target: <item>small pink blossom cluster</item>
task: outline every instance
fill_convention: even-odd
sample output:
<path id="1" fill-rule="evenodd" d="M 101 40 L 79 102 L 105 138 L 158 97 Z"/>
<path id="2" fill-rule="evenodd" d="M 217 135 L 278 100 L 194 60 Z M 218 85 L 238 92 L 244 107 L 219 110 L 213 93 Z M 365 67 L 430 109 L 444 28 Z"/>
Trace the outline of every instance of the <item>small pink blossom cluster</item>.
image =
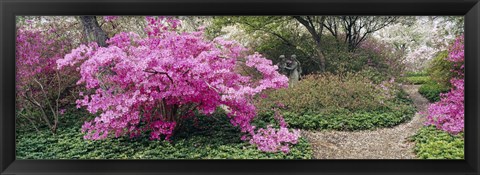
<path id="1" fill-rule="evenodd" d="M 462 35 L 456 39 L 454 44 L 449 48 L 449 54 L 447 58 L 445 58 L 449 61 L 454 63 L 455 68 L 451 70 L 451 72 L 455 72 L 459 78 L 464 77 L 464 36 Z"/>
<path id="2" fill-rule="evenodd" d="M 463 72 L 464 66 L 464 40 L 463 36 L 459 36 L 454 45 L 450 48 L 449 52 L 449 56 L 447 58 L 449 61 L 462 64 L 457 70 L 459 78 L 454 78 L 450 80 L 453 87 L 450 91 L 444 94 L 441 94 L 441 99 L 440 101 L 430 105 L 428 109 L 428 113 L 426 125 L 435 125 L 439 129 L 446 131 L 453 134 L 456 134 L 463 131 L 464 127 L 464 76 Z"/>
<path id="3" fill-rule="evenodd" d="M 377 99 L 379 99 L 381 104 L 384 104 L 386 100 L 387 101 L 391 100 L 392 99 L 396 97 L 397 91 L 395 87 L 395 78 L 391 77 L 390 80 L 386 81 L 388 80 L 383 81 L 377 86 L 374 87 L 378 90 L 378 94 L 380 98 Z"/>
<path id="4" fill-rule="evenodd" d="M 38 101 L 42 100 L 46 100 L 45 95 L 57 94 L 59 90 L 63 89 L 67 84 L 68 80 L 79 77 L 71 74 L 71 70 L 67 69 L 60 71 L 56 70 L 56 61 L 63 58 L 69 48 L 71 48 L 71 42 L 64 38 L 59 38 L 56 29 L 52 28 L 46 30 L 30 29 L 21 27 L 17 29 L 16 43 L 15 47 L 16 57 L 16 85 L 17 95 L 24 98 L 34 99 Z M 23 102 L 18 104 L 19 106 L 23 106 Z M 67 76 L 57 76 L 60 75 L 69 75 Z M 48 97 L 53 99 L 55 97 Z"/>
<path id="5" fill-rule="evenodd" d="M 106 22 L 110 22 L 114 21 L 120 17 L 118 16 L 103 16 L 103 18 Z"/>
<path id="6" fill-rule="evenodd" d="M 426 125 L 435 125 L 439 129 L 455 134 L 463 131 L 464 127 L 464 79 L 452 79 L 451 82 L 454 88 L 447 93 L 441 95 L 441 101 L 435 103 L 429 106 L 427 120 Z"/>
<path id="7" fill-rule="evenodd" d="M 169 140 L 169 137 L 174 133 L 172 133 L 176 125 L 176 122 L 167 122 L 159 120 L 157 121 L 152 123 L 152 131 L 151 138 L 149 139 L 156 140 L 160 139 L 160 135 L 166 135 L 166 140 Z"/>
<path id="8" fill-rule="evenodd" d="M 273 128 L 270 124 L 266 129 L 262 128 L 258 129 L 258 131 L 254 134 L 250 140 L 250 143 L 257 146 L 260 150 L 267 152 L 276 152 L 281 151 L 287 153 L 290 151 L 289 146 L 291 144 L 297 144 L 300 134 L 299 130 L 295 130 L 289 131 L 289 129 L 285 127 L 280 127 L 280 129 Z"/>
<path id="9" fill-rule="evenodd" d="M 17 88 L 29 83 L 33 82 L 32 77 L 44 75 L 50 75 L 55 73 L 55 61 L 62 58 L 62 51 L 61 53 L 63 43 L 55 40 L 50 40 L 48 37 L 47 32 L 44 32 L 37 30 L 19 28 L 17 31 L 16 44 L 16 66 L 18 71 L 16 75 L 17 83 Z"/>
<path id="10" fill-rule="evenodd" d="M 148 24 L 146 29 L 145 29 L 148 35 L 151 36 L 160 35 L 164 34 L 164 31 L 173 31 L 177 29 L 177 27 L 179 27 L 181 23 L 181 21 L 171 16 L 162 16 L 156 17 L 148 16 L 145 18 Z"/>
<path id="11" fill-rule="evenodd" d="M 271 125 L 268 125 L 266 129 L 261 128 L 256 131 L 251 132 L 250 143 L 257 146 L 259 150 L 267 152 L 276 152 L 280 151 L 286 153 L 290 151 L 289 145 L 297 143 L 300 136 L 300 130 L 293 130 L 291 131 L 287 128 L 288 126 L 280 112 L 275 106 L 274 109 L 274 119 L 279 123 L 279 129 L 275 128 Z M 246 140 L 247 137 L 242 137 L 242 140 Z M 278 108 L 282 108 L 279 105 Z"/>
<path id="12" fill-rule="evenodd" d="M 204 38 L 202 31 L 189 33 L 182 33 L 175 31 L 180 21 L 172 17 L 146 17 L 148 25 L 146 29 L 148 35 L 145 39 L 134 33 L 119 33 L 107 41 L 109 47 L 99 47 L 95 44 L 83 45 L 75 49 L 63 59 L 57 61 L 58 68 L 79 65 L 81 77 L 77 84 L 85 84 L 90 93 L 80 95 L 83 99 L 76 100 L 78 107 L 85 106 L 91 114 L 101 114 L 92 121 L 86 122 L 82 128 L 86 139 L 99 140 L 110 136 L 119 137 L 125 135 L 136 136 L 140 133 L 150 133 L 150 139 L 159 139 L 163 136 L 168 140 L 172 135 L 176 126 L 186 119 L 195 118 L 194 111 L 207 115 L 212 114 L 219 107 L 228 109 L 226 113 L 233 125 L 239 127 L 241 131 L 252 136 L 255 144 L 260 136 L 255 134 L 255 127 L 249 124 L 257 114 L 253 101 L 254 96 L 267 89 L 288 88 L 288 78 L 278 73 L 276 68 L 271 61 L 266 59 L 257 53 L 245 57 L 245 65 L 256 69 L 263 77 L 259 80 L 254 80 L 237 72 L 242 55 L 247 49 L 232 41 L 227 41 L 221 38 L 217 38 L 211 41 Z M 272 137 L 272 141 L 283 146 L 282 150 L 286 152 L 288 143 L 295 144 L 299 134 L 290 134 L 287 128 L 281 128 L 277 133 L 270 129 L 258 131 L 262 137 Z M 268 149 L 258 146 L 262 150 L 273 150 Z"/>

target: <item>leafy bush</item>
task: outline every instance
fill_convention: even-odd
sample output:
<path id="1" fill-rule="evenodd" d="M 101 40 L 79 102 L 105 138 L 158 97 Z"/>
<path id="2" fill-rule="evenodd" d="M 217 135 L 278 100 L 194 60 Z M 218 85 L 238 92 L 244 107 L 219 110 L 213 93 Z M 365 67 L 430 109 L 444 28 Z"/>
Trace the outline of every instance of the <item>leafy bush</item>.
<path id="1" fill-rule="evenodd" d="M 453 78 L 450 81 L 452 88 L 448 93 L 442 94 L 440 101 L 430 105 L 428 109 L 427 125 L 434 125 L 438 128 L 448 132 L 452 134 L 463 132 L 464 126 L 464 58 L 464 39 L 463 35 L 458 37 L 453 45 L 449 49 L 449 54 L 447 60 L 457 65 L 450 71 L 455 74 Z"/>
<path id="2" fill-rule="evenodd" d="M 358 48 L 353 52 L 348 51 L 347 45 L 343 43 L 339 43 L 333 38 L 324 36 L 324 40 L 325 44 L 323 44 L 327 61 L 327 71 L 336 74 L 342 74 L 348 72 L 357 72 L 368 78 L 376 83 L 387 80 L 392 77 L 397 77 L 405 68 L 401 59 L 402 57 L 400 52 L 396 52 L 386 44 L 380 41 L 370 38 L 362 42 Z"/>
<path id="3" fill-rule="evenodd" d="M 364 66 L 364 68 L 358 72 L 358 74 L 369 79 L 370 80 L 374 83 L 377 84 L 381 83 L 383 81 L 387 80 L 389 77 L 389 75 L 384 73 L 379 70 L 374 68 L 375 67 L 368 66 Z"/>
<path id="4" fill-rule="evenodd" d="M 307 76 L 294 86 L 287 89 L 281 89 L 273 91 L 267 94 L 268 98 L 264 99 L 258 100 L 256 105 L 260 112 L 264 112 L 271 111 L 271 107 L 276 105 L 276 103 L 282 103 L 288 111 L 298 114 L 323 112 L 327 110 L 347 109 L 348 110 L 372 110 L 388 106 L 388 101 L 394 98 L 393 94 L 395 89 L 384 90 L 380 85 L 373 84 L 369 79 L 358 74 L 349 73 L 344 75 L 335 75 L 328 73 L 319 75 L 311 75 Z"/>
<path id="5" fill-rule="evenodd" d="M 400 82 L 406 83 L 409 84 L 417 85 L 424 84 L 428 83 L 430 81 L 430 77 L 428 76 L 411 76 L 407 77 L 402 77 L 400 78 Z"/>
<path id="6" fill-rule="evenodd" d="M 374 84 L 367 78 L 357 74 L 349 74 L 342 76 L 328 74 L 307 76 L 296 85 L 288 89 L 275 91 L 268 94 L 268 98 L 258 100 L 257 108 L 259 108 L 261 120 L 271 121 L 273 113 L 270 108 L 275 105 L 281 106 L 283 115 L 286 121 L 291 127 L 307 129 L 360 130 L 371 129 L 379 127 L 386 127 L 393 126 L 408 120 L 412 117 L 415 112 L 415 108 L 412 104 L 412 102 L 403 91 L 389 82 L 385 82 L 379 85 Z"/>
<path id="7" fill-rule="evenodd" d="M 185 122 L 186 126 L 175 135 L 171 142 L 158 140 L 152 141 L 145 137 L 139 137 L 135 139 L 124 137 L 92 141 L 83 139 L 83 135 L 80 131 L 83 122 L 78 119 L 90 114 L 78 110 L 72 109 L 65 114 L 69 122 L 61 124 L 56 135 L 48 134 L 47 130 L 42 130 L 39 132 L 26 132 L 22 130 L 17 130 L 17 138 L 16 153 L 17 159 L 313 159 L 313 152 L 309 144 L 305 139 L 300 138 L 297 144 L 291 147 L 290 152 L 286 154 L 282 152 L 276 153 L 270 153 L 261 151 L 247 142 L 240 141 L 242 134 L 237 127 L 233 127 L 225 116 L 203 116 Z"/>
<path id="8" fill-rule="evenodd" d="M 417 85 L 418 84 L 424 84 L 429 82 L 430 80 L 430 79 L 429 75 L 425 72 L 413 72 L 409 71 L 405 73 L 404 74 L 403 76 L 398 78 L 398 82 L 400 82 L 404 83 Z"/>
<path id="9" fill-rule="evenodd" d="M 462 133 L 455 135 L 451 135 L 447 132 L 436 129 L 434 126 L 422 127 L 417 134 L 410 139 L 415 142 L 415 146 L 414 150 L 418 158 L 425 159 L 464 159 L 464 134 Z"/>
<path id="10" fill-rule="evenodd" d="M 428 82 L 424 84 L 420 87 L 418 91 L 422 96 L 426 98 L 431 102 L 436 102 L 440 100 L 440 94 L 448 92 L 449 88 L 443 85 L 433 81 L 428 81 Z"/>
<path id="11" fill-rule="evenodd" d="M 37 129 L 45 126 L 49 127 L 51 132 L 55 133 L 65 106 L 69 105 L 73 100 L 72 92 L 75 88 L 75 84 L 76 80 L 80 75 L 74 71 L 74 68 L 61 70 L 56 70 L 55 62 L 63 57 L 74 44 L 73 40 L 67 36 L 65 29 L 61 30 L 54 27 L 48 27 L 42 30 L 29 27 L 22 26 L 17 28 L 16 43 L 16 66 L 17 70 L 16 75 L 16 107 L 17 111 L 16 122 L 17 127 L 28 127 L 32 129 Z"/>
<path id="12" fill-rule="evenodd" d="M 420 77 L 429 76 L 427 72 L 423 71 L 415 72 L 411 71 L 407 71 L 404 76 L 407 77 Z"/>
<path id="13" fill-rule="evenodd" d="M 450 86 L 449 80 L 453 77 L 454 77 L 454 73 L 450 71 L 454 68 L 454 63 L 447 60 L 448 55 L 448 51 L 447 50 L 439 52 L 434 58 L 433 58 L 429 64 L 429 66 L 427 69 L 427 71 L 433 81 L 437 82 L 444 86 Z"/>
<path id="14" fill-rule="evenodd" d="M 354 59 L 361 57 L 366 57 L 362 59 L 364 60 L 364 65 L 368 66 L 375 69 L 378 72 L 384 75 L 385 81 L 391 77 L 399 77 L 400 73 L 404 71 L 406 67 L 405 66 L 403 58 L 404 53 L 394 48 L 390 45 L 378 40 L 372 38 L 368 38 L 360 44 L 360 47 L 356 50 L 354 55 Z"/>

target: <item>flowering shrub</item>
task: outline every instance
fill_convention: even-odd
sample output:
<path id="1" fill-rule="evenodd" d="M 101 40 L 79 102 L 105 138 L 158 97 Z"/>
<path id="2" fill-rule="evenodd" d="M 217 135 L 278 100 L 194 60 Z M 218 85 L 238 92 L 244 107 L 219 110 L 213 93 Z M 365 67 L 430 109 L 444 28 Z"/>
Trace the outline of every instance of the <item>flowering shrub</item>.
<path id="1" fill-rule="evenodd" d="M 37 129 L 37 125 L 46 125 L 54 134 L 58 126 L 59 118 L 63 111 L 62 107 L 67 104 L 70 90 L 74 84 L 76 76 L 71 73 L 73 71 L 69 69 L 59 71 L 55 69 L 56 61 L 64 56 L 70 47 L 72 42 L 62 35 L 60 31 L 53 27 L 42 30 L 26 26 L 17 27 L 16 46 L 16 65 L 17 71 L 16 75 L 17 117 L 17 124 L 29 123 L 26 125 Z"/>
<path id="2" fill-rule="evenodd" d="M 360 48 L 355 55 L 357 55 L 365 60 L 363 63 L 377 71 L 387 79 L 390 77 L 395 76 L 395 77 L 405 70 L 404 57 L 404 53 L 395 49 L 391 46 L 384 42 L 377 40 L 373 38 L 369 38 L 360 44 Z"/>
<path id="3" fill-rule="evenodd" d="M 103 16 L 103 18 L 106 22 L 110 22 L 114 21 L 120 17 L 118 16 Z"/>
<path id="4" fill-rule="evenodd" d="M 273 137 L 268 144 L 258 144 L 265 134 L 264 130 L 255 131 L 255 127 L 249 124 L 256 115 L 256 109 L 252 102 L 253 96 L 267 89 L 277 89 L 287 87 L 288 79 L 276 71 L 277 67 L 257 53 L 246 56 L 244 65 L 256 69 L 263 77 L 257 81 L 253 81 L 251 77 L 242 75 L 234 70 L 240 65 L 239 59 L 246 49 L 234 42 L 218 38 L 211 41 L 204 39 L 202 31 L 187 33 L 180 33 L 175 30 L 181 22 L 171 17 L 147 17 L 146 38 L 141 38 L 138 34 L 131 32 L 118 34 L 107 41 L 110 46 L 102 48 L 95 44 L 83 45 L 75 49 L 63 59 L 57 61 L 59 69 L 70 66 L 80 65 L 79 69 L 81 77 L 78 83 L 86 86 L 90 91 L 85 94 L 79 94 L 84 98 L 77 100 L 78 107 L 85 106 L 91 114 L 99 113 L 99 117 L 87 122 L 83 125 L 82 130 L 86 134 L 83 138 L 95 140 L 104 139 L 110 136 L 119 137 L 125 135 L 132 137 L 138 136 L 142 133 L 150 133 L 150 139 L 160 139 L 162 135 L 168 140 L 183 123 L 185 119 L 195 117 L 194 111 L 210 116 L 218 107 L 223 108 L 230 120 L 231 124 L 240 128 L 242 132 L 250 134 L 251 142 L 258 145 L 259 149 L 267 151 L 277 151 L 270 146 L 288 141 L 294 145 L 298 137 L 296 133 L 291 133 L 283 126 L 278 132 L 272 133 L 266 137 Z M 286 150 L 285 146 L 281 148 L 282 152 Z"/>
<path id="5" fill-rule="evenodd" d="M 453 87 L 449 92 L 441 95 L 441 100 L 438 102 L 433 104 L 429 107 L 426 125 L 434 125 L 438 128 L 453 134 L 456 134 L 463 131 L 464 127 L 464 61 L 464 40 L 463 35 L 457 38 L 454 44 L 449 50 L 449 54 L 446 59 L 456 64 L 457 69 L 451 69 L 458 75 L 456 77 L 451 79 L 450 82 Z"/>

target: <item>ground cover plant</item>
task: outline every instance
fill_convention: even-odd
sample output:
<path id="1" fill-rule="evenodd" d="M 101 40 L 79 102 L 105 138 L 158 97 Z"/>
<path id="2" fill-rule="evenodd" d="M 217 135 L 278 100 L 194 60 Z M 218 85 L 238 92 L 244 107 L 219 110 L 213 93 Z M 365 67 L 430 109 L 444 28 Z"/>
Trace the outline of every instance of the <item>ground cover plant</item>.
<path id="1" fill-rule="evenodd" d="M 148 136 L 131 139 L 128 137 L 122 137 L 97 141 L 89 141 L 83 139 L 83 135 L 80 131 L 83 123 L 77 119 L 86 115 L 91 115 L 86 111 L 79 110 L 73 108 L 65 112 L 64 122 L 59 125 L 59 129 L 56 135 L 52 136 L 46 129 L 39 132 L 32 132 L 27 129 L 17 131 L 17 158 L 20 159 L 312 159 L 312 150 L 309 143 L 303 138 L 299 139 L 299 143 L 292 147 L 288 154 L 282 153 L 270 153 L 261 151 L 247 142 L 240 141 L 242 135 L 238 128 L 233 127 L 224 116 L 217 116 L 214 118 L 204 116 L 200 117 L 198 121 L 191 120 L 186 123 L 187 129 L 180 131 L 171 142 L 160 140 L 153 141 L 148 139 Z"/>
<path id="2" fill-rule="evenodd" d="M 452 135 L 447 132 L 437 129 L 431 126 L 422 128 L 412 139 L 416 144 L 414 149 L 418 157 L 422 159 L 464 159 L 464 137 L 463 133 L 456 135 Z"/>

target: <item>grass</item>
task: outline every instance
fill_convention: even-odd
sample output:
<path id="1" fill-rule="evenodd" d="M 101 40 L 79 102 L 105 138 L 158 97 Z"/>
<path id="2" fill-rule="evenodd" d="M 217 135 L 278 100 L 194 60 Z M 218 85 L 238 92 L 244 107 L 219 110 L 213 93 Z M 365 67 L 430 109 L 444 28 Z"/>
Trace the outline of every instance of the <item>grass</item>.
<path id="1" fill-rule="evenodd" d="M 429 126 L 421 128 L 411 139 L 416 144 L 414 150 L 418 158 L 423 159 L 464 159 L 464 133 L 460 133 L 456 135 L 452 135 L 444 131 L 436 129 L 434 126 Z"/>
<path id="2" fill-rule="evenodd" d="M 188 124 L 189 127 L 172 138 L 172 142 L 164 141 L 150 141 L 147 136 L 134 139 L 126 138 L 115 138 L 97 141 L 84 140 L 83 135 L 80 131 L 82 122 L 79 120 L 84 114 L 76 110 L 70 110 L 66 115 L 66 122 L 62 124 L 57 133 L 53 135 L 45 128 L 39 132 L 35 132 L 27 130 L 17 130 L 17 144 L 16 149 L 17 159 L 311 159 L 313 156 L 313 152 L 308 142 L 302 138 L 297 145 L 293 146 L 288 154 L 281 153 L 268 153 L 260 151 L 254 146 L 239 139 L 242 135 L 237 128 L 233 127 L 224 116 L 222 120 L 215 120 L 210 117 L 199 117 L 202 128 L 198 128 L 194 127 L 192 122 Z"/>

